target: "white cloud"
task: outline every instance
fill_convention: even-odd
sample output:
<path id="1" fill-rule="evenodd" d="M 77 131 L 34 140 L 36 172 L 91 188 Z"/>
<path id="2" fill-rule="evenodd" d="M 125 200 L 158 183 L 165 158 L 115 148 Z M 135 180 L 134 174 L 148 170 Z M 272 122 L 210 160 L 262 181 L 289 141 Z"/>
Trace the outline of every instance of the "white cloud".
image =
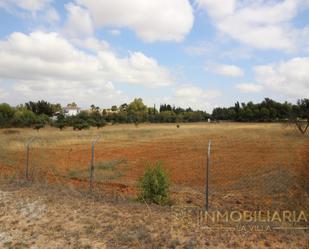
<path id="1" fill-rule="evenodd" d="M 47 17 L 46 15 L 50 15 L 52 14 L 47 12 L 50 8 L 53 9 L 49 6 L 52 0 L 0 0 L 0 8 L 3 8 L 10 13 L 19 17 L 24 18 L 36 18 L 38 12 L 43 13 L 44 11 L 44 19 L 48 18 Z"/>
<path id="2" fill-rule="evenodd" d="M 309 96 L 309 57 L 298 57 L 287 61 L 275 64 L 265 65 L 258 66 L 254 68 L 256 75 L 256 81 L 263 85 L 264 87 L 282 95 L 290 97 L 295 97 L 300 98 Z"/>
<path id="3" fill-rule="evenodd" d="M 207 55 L 207 58 L 212 60 L 225 59 L 232 60 L 236 61 L 240 59 L 248 59 L 252 57 L 252 51 L 253 50 L 248 47 L 242 46 L 227 47 L 215 40 L 211 42 L 198 42 L 184 48 L 184 50 L 188 55 L 193 56 L 198 56 Z"/>
<path id="4" fill-rule="evenodd" d="M 60 17 L 58 13 L 55 9 L 51 7 L 52 8 L 47 9 L 45 14 L 44 15 L 44 19 L 48 22 L 50 23 L 57 22 L 60 20 Z"/>
<path id="5" fill-rule="evenodd" d="M 56 33 L 34 32 L 28 35 L 21 33 L 12 33 L 7 40 L 0 41 L 0 80 L 9 82 L 15 82 L 14 87 L 15 91 L 28 96 L 42 96 L 51 95 L 57 98 L 65 97 L 66 99 L 74 97 L 92 101 L 94 95 L 104 98 L 106 95 L 116 98 L 123 94 L 114 88 L 113 82 L 141 85 L 148 87 L 164 86 L 174 83 L 168 70 L 162 67 L 152 58 L 150 58 L 139 52 L 133 52 L 126 57 L 120 58 L 106 48 L 102 48 L 95 54 L 88 54 L 76 48 L 67 40 Z"/>
<path id="6" fill-rule="evenodd" d="M 204 8 L 208 11 L 209 15 L 213 18 L 221 18 L 219 17 L 230 15 L 234 13 L 236 2 L 236 0 L 225 0 L 224 2 L 213 0 L 197 0 L 196 2 L 200 8 Z"/>
<path id="7" fill-rule="evenodd" d="M 7 94 L 5 90 L 1 88 L 0 89 L 0 103 L 2 103 L 1 98 L 3 98 L 7 96 Z"/>
<path id="8" fill-rule="evenodd" d="M 3 8 L 11 14 L 25 20 L 33 19 L 34 20 L 44 22 L 48 24 L 53 24 L 59 21 L 60 21 L 60 16 L 56 9 L 52 7 L 51 3 L 52 3 L 53 0 L 0 0 L 0 8 Z"/>
<path id="9" fill-rule="evenodd" d="M 9 8 L 15 8 L 17 7 L 28 11 L 35 12 L 42 10 L 46 7 L 48 6 L 51 1 L 52 0 L 1 0 L 0 3 L 0 7 Z"/>
<path id="10" fill-rule="evenodd" d="M 193 56 L 200 56 L 206 54 L 212 54 L 215 49 L 216 49 L 214 45 L 214 44 L 206 42 L 200 42 L 200 43 L 188 46 L 185 48 L 185 52 L 190 55 Z"/>
<path id="11" fill-rule="evenodd" d="M 114 36 L 119 36 L 121 33 L 121 31 L 117 29 L 111 29 L 113 30 L 108 30 L 110 31 L 108 32 Z"/>
<path id="12" fill-rule="evenodd" d="M 257 93 L 262 91 L 263 90 L 263 86 L 258 84 L 252 83 L 239 83 L 241 84 L 237 84 L 236 87 L 238 89 L 242 92 L 247 93 Z"/>
<path id="13" fill-rule="evenodd" d="M 136 0 L 126 1 L 128 0 L 115 0 L 111 1 L 107 0 L 100 1 L 92 0 L 77 0 L 78 3 L 88 8 L 94 20 L 96 27 L 103 27 L 103 26 L 119 28 L 126 27 L 136 32 L 137 36 L 147 42 L 162 41 L 179 41 L 183 40 L 186 34 L 191 30 L 194 20 L 193 11 L 189 1 L 187 0 L 158 0 L 154 1 Z"/>
<path id="14" fill-rule="evenodd" d="M 71 42 L 75 45 L 79 47 L 85 48 L 90 50 L 96 53 L 100 51 L 105 51 L 109 49 L 110 47 L 109 43 L 103 40 L 97 40 L 99 39 L 92 37 L 87 38 L 82 39 L 76 38 L 71 38 L 70 41 Z"/>
<path id="15" fill-rule="evenodd" d="M 216 74 L 233 77 L 239 77 L 244 76 L 244 71 L 239 67 L 234 65 L 224 64 L 218 64 L 210 62 L 207 62 L 205 66 L 206 71 L 210 71 Z"/>
<path id="16" fill-rule="evenodd" d="M 119 104 L 128 100 L 126 94 L 121 91 L 116 89 L 114 85 L 110 82 L 106 82 L 98 83 L 100 82 L 91 83 L 66 80 L 62 80 L 46 79 L 42 85 L 36 80 L 18 80 L 13 87 L 10 102 L 14 101 L 12 98 L 16 96 L 17 104 L 24 101 L 33 100 L 39 100 L 43 98 L 55 103 L 61 103 L 65 104 L 74 101 L 83 107 L 86 107 L 93 103 L 105 106 L 108 106 L 111 102 Z"/>
<path id="17" fill-rule="evenodd" d="M 163 100 L 166 102 L 175 104 L 177 106 L 186 107 L 190 107 L 195 109 L 206 110 L 211 110 L 213 106 L 212 107 L 211 101 L 216 98 L 220 96 L 221 96 L 221 92 L 217 90 L 205 90 L 199 87 L 188 84 L 189 85 L 181 85 L 174 89 L 173 93 L 171 97 L 167 97 Z"/>
<path id="18" fill-rule="evenodd" d="M 240 42 L 259 49 L 277 49 L 291 51 L 296 49 L 300 40 L 304 40 L 309 37 L 304 35 L 304 30 L 293 28 L 291 22 L 301 8 L 304 8 L 304 2 L 308 0 L 305 0 L 263 1 L 246 1 L 228 0 L 224 1 L 210 0 L 197 0 L 198 5 L 200 8 L 205 9 L 219 31 Z"/>
<path id="19" fill-rule="evenodd" d="M 80 6 L 70 3 L 65 5 L 67 12 L 68 17 L 64 28 L 65 35 L 71 38 L 86 37 L 90 37 L 93 35 L 94 29 L 93 25 L 92 20 L 88 11 Z"/>

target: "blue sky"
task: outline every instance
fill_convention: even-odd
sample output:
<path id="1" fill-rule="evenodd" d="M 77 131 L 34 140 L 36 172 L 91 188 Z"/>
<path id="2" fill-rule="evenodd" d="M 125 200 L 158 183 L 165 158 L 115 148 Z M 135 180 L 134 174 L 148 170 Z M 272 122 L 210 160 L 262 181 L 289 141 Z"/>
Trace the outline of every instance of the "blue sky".
<path id="1" fill-rule="evenodd" d="M 7 102 L 14 105 L 31 100 L 45 99 L 52 102 L 59 102 L 64 105 L 73 101 L 86 108 L 92 104 L 104 107 L 131 101 L 135 97 L 142 97 L 148 105 L 170 103 L 179 106 L 210 111 L 216 106 L 228 106 L 237 101 L 261 101 L 265 96 L 280 101 L 286 100 L 294 102 L 299 98 L 309 97 L 309 0 L 227 0 L 223 1 L 211 0 L 131 0 L 98 1 L 92 0 L 59 1 L 47 0 L 0 0 L 0 102 Z"/>

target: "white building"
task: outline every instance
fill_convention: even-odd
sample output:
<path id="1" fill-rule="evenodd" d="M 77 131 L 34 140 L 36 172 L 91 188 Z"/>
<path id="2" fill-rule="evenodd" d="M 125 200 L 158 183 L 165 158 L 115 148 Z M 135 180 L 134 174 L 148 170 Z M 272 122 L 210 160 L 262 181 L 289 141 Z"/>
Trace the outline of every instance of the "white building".
<path id="1" fill-rule="evenodd" d="M 80 108 L 76 106 L 73 106 L 69 105 L 63 109 L 65 117 L 66 116 L 75 116 L 79 114 L 81 112 L 81 108 Z"/>

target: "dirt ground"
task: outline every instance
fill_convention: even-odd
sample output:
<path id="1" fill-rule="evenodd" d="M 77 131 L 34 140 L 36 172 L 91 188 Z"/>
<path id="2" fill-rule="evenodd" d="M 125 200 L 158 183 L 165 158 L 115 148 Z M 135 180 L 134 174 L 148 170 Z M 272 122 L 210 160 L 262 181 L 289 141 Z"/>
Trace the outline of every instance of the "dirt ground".
<path id="1" fill-rule="evenodd" d="M 134 125 L 117 125 L 106 127 L 100 130 L 94 129 L 78 132 L 68 129 L 61 131 L 51 128 L 43 129 L 39 132 L 29 129 L 17 129 L 0 131 L 0 164 L 2 176 L 13 179 L 24 178 L 25 162 L 25 144 L 29 138 L 36 138 L 30 147 L 29 172 L 32 179 L 41 182 L 46 181 L 72 185 L 76 187 L 87 187 L 91 154 L 91 141 L 98 135 L 102 136 L 95 146 L 95 171 L 94 175 L 95 187 L 102 191 L 116 191 L 133 197 L 136 196 L 138 180 L 148 165 L 161 161 L 171 181 L 171 188 L 176 202 L 192 202 L 199 205 L 203 205 L 205 182 L 205 169 L 208 141 L 212 141 L 211 151 L 210 184 L 211 194 L 219 197 L 230 193 L 237 194 L 241 193 L 247 198 L 264 197 L 259 199 L 269 202 L 270 200 L 290 204 L 281 198 L 297 197 L 298 204 L 304 201 L 304 190 L 308 193 L 309 141 L 309 135 L 302 135 L 293 127 L 288 127 L 281 124 L 253 124 L 225 123 L 213 124 L 201 123 L 199 124 L 181 124 L 178 130 L 174 124 L 143 124 L 136 128 Z"/>
<path id="2" fill-rule="evenodd" d="M 0 189 L 0 248 L 249 248 L 295 248 L 308 249 L 308 230 L 295 231 L 260 231 L 246 232 L 196 228 L 194 226 L 189 229 L 180 222 L 174 223 L 172 208 L 138 203 L 135 199 L 138 191 L 138 180 L 148 165 L 160 160 L 171 181 L 170 189 L 173 206 L 188 205 L 203 207 L 205 202 L 205 169 L 208 143 L 211 139 L 210 192 L 210 210 L 302 210 L 309 211 L 309 135 L 302 135 L 293 127 L 280 124 L 255 124 L 225 123 L 213 124 L 202 123 L 198 124 L 180 124 L 180 129 L 174 124 L 142 124 L 137 127 L 133 125 L 119 125 L 109 126 L 99 130 L 73 131 L 69 129 L 62 131 L 51 128 L 45 128 L 38 132 L 31 129 L 14 129 L 0 130 L 0 175 L 4 182 Z M 97 135 L 101 136 L 95 147 L 94 191 L 91 195 L 87 194 L 89 169 L 91 154 L 91 142 Z M 25 184 L 25 144 L 31 137 L 35 138 L 30 146 L 29 165 L 30 185 Z"/>
<path id="3" fill-rule="evenodd" d="M 174 219 L 170 207 L 161 207 L 154 205 L 141 204 L 134 201 L 118 198 L 97 198 L 74 190 L 40 185 L 31 185 L 27 186 L 2 184 L 0 188 L 0 248 L 42 248 L 46 249 L 81 248 L 96 248 L 100 249 L 109 248 L 136 248 L 140 249 L 175 248 L 207 248 L 211 249 L 232 248 L 261 249 L 265 248 L 284 249 L 309 249 L 309 241 L 308 232 L 304 231 L 247 232 L 222 230 L 209 230 L 193 227 L 184 227 L 182 223 Z"/>

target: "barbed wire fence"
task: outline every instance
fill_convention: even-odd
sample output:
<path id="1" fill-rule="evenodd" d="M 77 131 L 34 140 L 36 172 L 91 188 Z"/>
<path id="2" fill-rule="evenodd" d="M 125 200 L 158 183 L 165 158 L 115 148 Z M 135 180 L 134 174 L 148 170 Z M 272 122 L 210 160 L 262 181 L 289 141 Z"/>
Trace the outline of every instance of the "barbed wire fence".
<path id="1" fill-rule="evenodd" d="M 206 135 L 198 140 L 186 141 L 182 138 L 170 140 L 143 140 L 133 136 L 131 140 L 120 140 L 114 143 L 105 139 L 103 133 L 92 136 L 77 135 L 67 141 L 57 137 L 43 138 L 38 135 L 21 141 L 17 147 L 14 143 L 1 145 L 0 162 L 1 176 L 9 180 L 22 180 L 32 182 L 43 182 L 48 184 L 69 185 L 74 188 L 92 192 L 97 191 L 113 191 L 135 195 L 138 180 L 146 166 L 147 162 L 162 161 L 172 181 L 176 198 L 185 203 L 192 203 L 202 206 L 206 209 L 225 208 L 229 206 L 245 206 L 252 201 L 259 202 L 258 198 L 272 201 L 274 205 L 283 200 L 290 203 L 290 198 L 299 196 L 298 201 L 299 206 L 306 202 L 306 197 L 299 188 L 302 184 L 306 184 L 307 175 L 303 175 L 308 165 L 304 160 L 308 159 L 306 152 L 297 151 L 298 147 L 294 145 L 287 145 L 281 140 L 251 140 L 242 138 L 228 139 L 224 138 L 219 139 Z"/>

